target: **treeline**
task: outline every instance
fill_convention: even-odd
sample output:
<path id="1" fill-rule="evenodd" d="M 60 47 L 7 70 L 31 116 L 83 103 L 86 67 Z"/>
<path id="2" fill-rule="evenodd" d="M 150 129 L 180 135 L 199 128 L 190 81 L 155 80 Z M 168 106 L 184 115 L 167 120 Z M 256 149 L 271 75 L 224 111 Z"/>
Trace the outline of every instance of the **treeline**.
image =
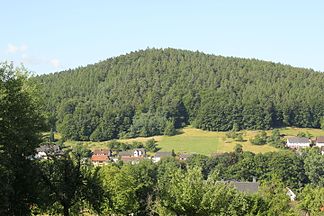
<path id="1" fill-rule="evenodd" d="M 31 214 L 98 215 L 167 215 L 171 216 L 182 215 L 274 215 L 301 215 L 302 212 L 316 215 L 320 215 L 324 197 L 324 184 L 323 167 L 319 165 L 324 162 L 324 156 L 315 148 L 304 151 L 302 155 L 291 152 L 278 152 L 262 154 L 254 154 L 250 152 L 245 152 L 239 147 L 233 152 L 221 154 L 211 157 L 200 155 L 193 155 L 185 161 L 180 161 L 172 157 L 166 158 L 155 164 L 149 159 L 142 161 L 137 164 L 112 163 L 101 167 L 93 167 L 90 161 L 86 160 L 83 153 L 88 151 L 79 147 L 63 157 L 40 161 L 35 161 L 33 166 L 37 173 L 32 182 L 38 186 L 33 193 L 37 198 L 30 209 L 24 212 L 25 215 Z M 256 193 L 247 193 L 238 191 L 232 183 L 228 183 L 227 180 L 252 181 L 252 178 L 257 178 L 261 185 Z M 297 201 L 293 206 L 287 193 L 287 186 L 297 194 Z M 32 184 L 25 187 L 33 188 Z"/>
<path id="2" fill-rule="evenodd" d="M 318 216 L 323 208 L 324 192 L 324 156 L 315 148 L 306 149 L 299 154 L 284 151 L 275 153 L 259 154 L 244 152 L 241 146 L 236 146 L 235 151 L 210 157 L 199 155 L 193 155 L 185 162 L 181 162 L 171 157 L 155 164 L 148 160 L 135 165 L 125 164 L 110 164 L 101 168 L 93 167 L 88 159 L 89 151 L 81 145 L 57 157 L 49 155 L 47 160 L 35 160 L 33 156 L 36 148 L 41 141 L 41 131 L 43 131 L 44 121 L 39 105 L 40 101 L 35 87 L 26 76 L 26 72 L 7 64 L 0 64 L 0 215 L 101 215 L 265 215 L 300 215 L 301 210 Z M 224 184 L 221 180 L 233 179 L 240 180 L 250 180 L 254 177 L 263 182 L 260 191 L 255 194 L 246 194 L 238 191 L 230 184 Z M 286 194 L 286 186 L 290 187 L 298 193 L 298 206 L 291 205 Z M 154 148 L 154 142 L 145 144 Z M 115 143 L 114 148 L 122 147 Z"/>
<path id="3" fill-rule="evenodd" d="M 198 52 L 172 49 L 147 49 L 127 54 L 91 65 L 57 73 L 34 78 L 42 87 L 49 127 L 59 131 L 66 139 L 102 141 L 124 137 L 148 136 L 160 134 L 174 134 L 174 129 L 190 124 L 205 130 L 222 131 L 230 130 L 234 127 L 240 129 L 266 129 L 284 126 L 289 126 L 319 128 L 321 119 L 324 115 L 324 74 L 307 69 L 297 68 L 285 65 L 251 59 L 246 59 L 209 55 Z"/>

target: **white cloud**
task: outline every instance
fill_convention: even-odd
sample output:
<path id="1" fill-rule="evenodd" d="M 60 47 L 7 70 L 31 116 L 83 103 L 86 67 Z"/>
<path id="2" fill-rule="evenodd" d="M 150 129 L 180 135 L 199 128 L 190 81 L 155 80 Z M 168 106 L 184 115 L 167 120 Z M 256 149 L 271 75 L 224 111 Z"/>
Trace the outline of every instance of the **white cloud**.
<path id="1" fill-rule="evenodd" d="M 18 53 L 16 52 L 24 53 L 28 48 L 29 47 L 25 44 L 23 44 L 20 46 L 12 44 L 8 44 L 7 47 L 7 52 L 12 53 Z"/>
<path id="2" fill-rule="evenodd" d="M 61 63 L 60 65 L 60 60 L 59 60 L 55 58 L 53 59 L 52 59 L 49 61 L 51 65 L 55 68 L 56 68 L 60 67 Z"/>
<path id="3" fill-rule="evenodd" d="M 49 65 L 56 69 L 59 68 L 60 68 L 61 64 L 60 60 L 56 58 L 45 58 L 37 56 L 30 56 L 28 52 L 27 53 L 28 46 L 25 44 L 20 45 L 20 46 L 13 44 L 9 43 L 7 47 L 7 52 L 13 54 L 18 54 L 20 55 L 20 59 L 18 56 L 19 61 L 24 64 L 28 66 L 29 65 Z"/>

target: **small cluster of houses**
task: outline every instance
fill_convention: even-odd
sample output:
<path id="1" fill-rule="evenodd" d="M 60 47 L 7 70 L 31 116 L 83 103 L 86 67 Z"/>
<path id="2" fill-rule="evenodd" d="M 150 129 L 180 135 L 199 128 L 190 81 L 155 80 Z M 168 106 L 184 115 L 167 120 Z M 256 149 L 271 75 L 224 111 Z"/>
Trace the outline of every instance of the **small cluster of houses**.
<path id="1" fill-rule="evenodd" d="M 113 152 L 112 150 L 108 149 L 95 149 L 92 153 L 91 160 L 92 162 L 95 166 L 102 165 L 106 164 L 110 162 L 115 162 L 122 161 L 125 163 L 137 164 L 140 161 L 146 159 L 151 159 L 154 163 L 158 162 L 162 159 L 164 158 L 173 157 L 173 156 L 172 152 L 159 152 L 155 153 L 155 155 L 150 157 L 146 154 L 146 150 L 143 148 L 137 148 L 135 149 L 118 152 Z M 185 160 L 191 155 L 185 154 L 180 154 L 179 157 L 180 160 Z"/>
<path id="2" fill-rule="evenodd" d="M 314 140 L 304 137 L 296 137 L 288 138 L 287 141 L 286 145 L 288 148 L 295 149 L 305 148 L 315 146 L 321 149 L 322 154 L 324 154 L 324 136 L 320 136 L 313 139 Z"/>

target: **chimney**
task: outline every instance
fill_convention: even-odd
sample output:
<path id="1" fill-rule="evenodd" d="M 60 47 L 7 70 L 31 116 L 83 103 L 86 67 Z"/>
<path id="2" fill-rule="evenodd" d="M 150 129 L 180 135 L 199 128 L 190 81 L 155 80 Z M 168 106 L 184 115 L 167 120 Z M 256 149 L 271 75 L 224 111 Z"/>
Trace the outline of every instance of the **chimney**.
<path id="1" fill-rule="evenodd" d="M 256 179 L 257 178 L 253 176 L 253 182 L 257 182 Z"/>

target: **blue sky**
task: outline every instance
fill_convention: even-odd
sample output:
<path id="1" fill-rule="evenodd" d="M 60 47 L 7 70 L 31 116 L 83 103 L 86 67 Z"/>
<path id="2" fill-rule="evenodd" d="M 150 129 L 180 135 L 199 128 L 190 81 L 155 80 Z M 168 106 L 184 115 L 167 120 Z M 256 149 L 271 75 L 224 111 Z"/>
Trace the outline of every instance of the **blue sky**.
<path id="1" fill-rule="evenodd" d="M 38 74 L 53 72 L 85 65 L 140 49 L 149 47 L 164 48 L 169 47 L 201 51 L 206 53 L 219 55 L 261 59 L 324 71 L 324 1 L 273 0 L 264 1 L 256 0 L 236 1 L 232 0 L 214 1 L 198 0 L 194 1 L 186 0 L 165 0 L 161 1 L 147 0 L 128 1 L 124 0 L 116 1 L 101 0 L 85 1 L 62 0 L 50 1 L 32 0 L 26 1 L 8 0 L 1 2 L 0 55 L 0 61 L 12 61 L 16 64 L 23 63 L 30 70 Z"/>

